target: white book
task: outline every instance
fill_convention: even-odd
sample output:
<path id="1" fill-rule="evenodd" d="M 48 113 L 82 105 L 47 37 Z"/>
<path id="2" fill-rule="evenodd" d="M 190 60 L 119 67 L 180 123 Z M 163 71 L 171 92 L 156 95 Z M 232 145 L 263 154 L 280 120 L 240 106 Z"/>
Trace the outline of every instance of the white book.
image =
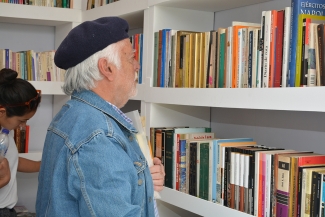
<path id="1" fill-rule="evenodd" d="M 289 67 L 289 58 L 290 40 L 290 30 L 291 12 L 291 7 L 285 7 L 284 17 L 283 42 L 283 48 L 282 67 L 282 87 L 284 88 L 288 86 Z"/>
<path id="2" fill-rule="evenodd" d="M 265 14 L 264 34 L 264 41 L 263 60 L 262 80 L 262 87 L 264 88 L 268 88 L 269 86 L 270 66 L 270 55 L 271 47 L 270 49 L 271 37 L 271 26 L 272 18 L 271 11 L 266 11 Z"/>
<path id="3" fill-rule="evenodd" d="M 230 167 L 230 184 L 234 186 L 235 186 L 235 167 L 236 169 L 235 160 L 235 154 L 236 154 L 235 152 L 231 152 L 230 159 L 231 157 L 230 162 L 231 162 Z"/>
<path id="4" fill-rule="evenodd" d="M 307 84 L 308 87 L 316 86 L 316 56 L 315 45 L 317 42 L 317 40 L 315 40 L 317 36 L 315 38 L 315 33 L 314 29 L 317 28 L 317 24 L 313 23 L 310 23 L 309 32 L 308 31 L 309 39 L 309 43 L 308 50 L 306 51 L 308 62 Z"/>
<path id="5" fill-rule="evenodd" d="M 257 87 L 258 69 L 258 42 L 259 40 L 258 35 L 258 31 L 261 29 L 253 29 L 253 42 L 252 57 L 252 88 L 256 88 Z"/>
<path id="6" fill-rule="evenodd" d="M 239 193 L 240 189 L 239 191 L 240 181 L 240 153 L 235 153 L 235 168 L 234 175 L 235 181 L 234 179 L 235 183 L 235 209 L 238 210 L 239 210 L 239 203 L 240 197 Z"/>
<path id="7" fill-rule="evenodd" d="M 244 180 L 244 186 L 245 192 L 244 209 L 245 213 L 250 213 L 250 205 L 252 202 L 251 200 L 250 202 L 249 192 L 248 187 L 249 189 L 249 176 L 250 160 L 250 156 L 246 154 L 245 156 L 244 154 L 244 174 L 243 172 Z"/>
<path id="8" fill-rule="evenodd" d="M 263 50 L 264 42 L 263 44 L 264 36 L 264 31 L 265 15 L 266 11 L 262 11 L 261 18 L 261 28 L 259 36 L 258 47 L 259 52 L 258 53 L 258 59 L 257 76 L 257 82 L 256 86 L 257 88 L 261 88 L 262 86 L 262 79 L 263 69 L 262 71 L 263 63 L 263 56 L 264 48 Z"/>
<path id="9" fill-rule="evenodd" d="M 241 88 L 242 86 L 243 67 L 243 63 L 242 65 L 243 59 L 243 55 L 244 39 L 245 30 L 243 28 L 238 30 L 238 47 L 237 49 L 238 53 L 238 57 L 237 74 L 237 88 Z"/>

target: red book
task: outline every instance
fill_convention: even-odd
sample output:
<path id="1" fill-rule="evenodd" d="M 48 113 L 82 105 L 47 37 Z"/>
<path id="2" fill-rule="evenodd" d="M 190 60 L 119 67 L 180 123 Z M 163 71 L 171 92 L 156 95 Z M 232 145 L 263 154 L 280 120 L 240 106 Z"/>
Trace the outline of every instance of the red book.
<path id="1" fill-rule="evenodd" d="M 283 40 L 284 34 L 283 36 L 284 24 L 284 10 L 279 10 L 281 11 L 277 11 L 277 22 L 276 41 L 276 54 L 275 61 L 276 65 L 274 77 L 274 87 L 280 87 L 282 78 L 281 79 L 282 73 L 282 67 L 283 47 Z"/>
<path id="2" fill-rule="evenodd" d="M 26 137 L 25 142 L 25 153 L 28 153 L 29 152 L 28 148 L 29 150 L 29 138 L 30 126 L 28 125 L 26 125 L 26 132 L 25 139 Z"/>

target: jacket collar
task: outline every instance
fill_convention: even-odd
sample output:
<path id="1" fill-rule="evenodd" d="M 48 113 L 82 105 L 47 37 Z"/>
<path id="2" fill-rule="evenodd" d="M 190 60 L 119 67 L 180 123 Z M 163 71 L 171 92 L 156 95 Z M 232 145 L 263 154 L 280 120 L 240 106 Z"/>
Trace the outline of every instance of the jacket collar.
<path id="1" fill-rule="evenodd" d="M 133 133 L 137 133 L 137 131 L 132 124 L 128 122 L 121 116 L 116 109 L 114 109 L 112 105 L 108 103 L 98 95 L 92 91 L 88 90 L 83 90 L 81 91 L 74 91 L 71 96 L 72 100 L 77 100 L 90 106 L 95 108 L 109 116 L 122 126 L 129 131 Z"/>

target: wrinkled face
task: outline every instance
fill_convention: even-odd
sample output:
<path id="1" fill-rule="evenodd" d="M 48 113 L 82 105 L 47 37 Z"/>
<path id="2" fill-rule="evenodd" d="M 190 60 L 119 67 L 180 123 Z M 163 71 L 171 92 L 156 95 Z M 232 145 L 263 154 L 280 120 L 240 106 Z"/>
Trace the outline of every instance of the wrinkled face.
<path id="1" fill-rule="evenodd" d="M 121 106 L 118 107 L 123 107 L 128 100 L 132 97 L 134 97 L 137 93 L 137 87 L 138 71 L 140 68 L 140 66 L 138 62 L 135 58 L 135 54 L 129 39 L 125 39 L 124 41 L 123 39 L 123 45 L 121 49 L 120 56 L 121 54 L 121 68 L 119 69 L 117 82 L 119 87 L 117 92 L 121 100 L 123 99 L 123 101 L 120 101 Z"/>
<path id="2" fill-rule="evenodd" d="M 19 116 L 7 117 L 5 112 L 6 111 L 2 110 L 0 112 L 0 125 L 5 128 L 9 130 L 12 130 L 18 127 L 19 126 L 24 127 L 29 119 L 33 117 L 36 112 L 36 110 L 34 111 L 32 111 L 22 116 Z"/>

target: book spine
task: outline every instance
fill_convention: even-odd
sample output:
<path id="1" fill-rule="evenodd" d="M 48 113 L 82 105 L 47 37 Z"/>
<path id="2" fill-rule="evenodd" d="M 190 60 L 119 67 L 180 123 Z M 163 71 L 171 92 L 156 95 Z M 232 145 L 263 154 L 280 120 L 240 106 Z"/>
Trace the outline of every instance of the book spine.
<path id="1" fill-rule="evenodd" d="M 262 86 L 263 88 L 267 88 L 271 86 L 269 86 L 270 66 L 270 56 L 271 48 L 270 50 L 271 40 L 271 20 L 272 14 L 271 16 L 271 11 L 266 11 L 265 16 L 264 42 L 263 61 L 263 81 Z"/>
<path id="2" fill-rule="evenodd" d="M 197 159 L 197 143 L 195 142 L 191 143 L 190 144 L 190 160 L 189 183 L 189 194 L 193 196 L 197 196 L 196 193 L 196 179 L 197 175 L 196 173 L 197 169 L 196 165 Z"/>
<path id="3" fill-rule="evenodd" d="M 318 38 L 319 56 L 319 65 L 320 71 L 319 69 L 320 77 L 320 86 L 324 86 L 325 84 L 325 77 L 324 73 L 325 65 L 325 50 L 324 45 L 325 47 L 324 38 L 324 26 L 323 24 L 319 24 L 317 27 Z"/>
<path id="4" fill-rule="evenodd" d="M 166 131 L 165 134 L 165 166 L 164 164 L 165 170 L 165 186 L 170 188 L 173 189 L 173 131 Z"/>
<path id="5" fill-rule="evenodd" d="M 217 157 L 218 159 L 218 150 L 217 145 L 214 141 L 213 146 L 213 163 L 212 168 L 213 166 L 212 173 L 212 202 L 216 203 L 217 201 L 217 180 L 218 168 L 217 166 L 218 162 Z"/>
<path id="6" fill-rule="evenodd" d="M 179 191 L 185 193 L 186 193 L 186 140 L 180 140 L 180 156 L 181 154 L 180 161 L 180 180 Z"/>
<path id="7" fill-rule="evenodd" d="M 185 193 L 189 194 L 189 187 L 190 171 L 190 159 L 191 161 L 190 156 L 190 143 L 186 142 L 186 191 Z"/>
<path id="8" fill-rule="evenodd" d="M 319 211 L 320 216 L 324 216 L 325 214 L 325 175 L 323 174 L 322 173 L 321 186 L 322 186 L 321 189 L 321 194 L 322 194 L 320 198 L 321 199 L 320 206 L 320 213 Z"/>
<path id="9" fill-rule="evenodd" d="M 283 48 L 283 41 L 284 37 L 283 33 L 284 25 L 284 10 L 282 10 L 277 12 L 277 18 L 276 45 L 276 51 L 275 49 L 276 54 L 276 58 L 275 62 L 276 64 L 274 80 L 274 87 L 281 87 L 281 82 L 282 68 Z"/>
<path id="10" fill-rule="evenodd" d="M 223 182 L 224 184 L 224 206 L 230 207 L 231 198 L 230 193 L 230 174 L 231 170 L 230 165 L 231 161 L 231 149 L 230 147 L 226 147 L 225 150 L 225 165 L 224 172 L 225 174 Z"/>
<path id="11" fill-rule="evenodd" d="M 291 13 L 291 7 L 287 7 L 285 8 L 284 17 L 285 21 L 284 22 L 284 26 L 283 49 L 283 55 L 282 62 L 283 60 L 282 67 L 282 82 L 281 86 L 283 87 L 287 87 L 288 85 L 289 67 L 289 59 L 290 41 L 290 31 Z"/>
<path id="12" fill-rule="evenodd" d="M 316 206 L 317 189 L 318 173 L 319 172 L 313 171 L 312 174 L 311 183 L 311 187 L 310 204 L 310 217 L 316 217 L 316 210 L 318 210 Z"/>
<path id="13" fill-rule="evenodd" d="M 225 82 L 224 84 L 225 76 L 225 49 L 226 33 L 222 33 L 221 35 L 220 33 L 220 41 L 219 45 L 220 49 L 219 56 L 219 73 L 218 78 L 219 84 L 218 82 L 218 87 L 221 88 L 225 87 Z"/>
<path id="14" fill-rule="evenodd" d="M 298 187 L 297 202 L 297 217 L 303 216 L 301 214 L 301 202 L 302 186 L 303 188 L 302 181 L 302 167 L 299 167 L 298 170 Z"/>
<path id="15" fill-rule="evenodd" d="M 251 29 L 249 32 L 249 39 L 248 56 L 248 88 L 252 88 L 253 86 L 252 76 L 253 60 L 253 46 L 254 42 L 253 41 L 254 39 L 253 34 L 254 36 L 254 31 Z"/>
<path id="16" fill-rule="evenodd" d="M 288 205 L 289 199 L 289 188 L 290 168 L 290 164 L 288 161 L 284 161 L 279 159 L 278 166 L 278 178 L 279 176 L 278 180 L 277 199 L 277 217 L 288 217 L 289 213 L 289 203 Z"/>
<path id="17" fill-rule="evenodd" d="M 289 58 L 289 69 L 288 86 L 290 87 L 294 87 L 295 85 L 296 62 L 296 47 L 297 43 L 298 25 L 298 16 L 300 7 L 299 6 L 300 1 L 292 0 L 291 2 L 292 14 L 291 12 L 290 31 L 290 39 Z"/>
<path id="18" fill-rule="evenodd" d="M 200 146 L 200 161 L 199 168 L 200 172 L 199 181 L 199 198 L 206 200 L 208 200 L 208 195 L 209 171 L 209 143 L 201 143 Z"/>
<path id="19" fill-rule="evenodd" d="M 312 173 L 311 171 L 307 171 L 306 174 L 306 179 L 305 177 L 306 182 L 305 195 L 305 203 L 301 205 L 304 205 L 304 212 L 302 212 L 302 215 L 306 216 L 304 217 L 309 217 L 311 212 L 310 211 L 311 198 L 312 186 Z"/>
<path id="20" fill-rule="evenodd" d="M 235 153 L 233 152 L 231 152 L 230 157 L 230 169 L 231 167 L 230 172 L 231 172 L 230 175 L 230 205 L 229 207 L 233 209 L 235 209 Z"/>

